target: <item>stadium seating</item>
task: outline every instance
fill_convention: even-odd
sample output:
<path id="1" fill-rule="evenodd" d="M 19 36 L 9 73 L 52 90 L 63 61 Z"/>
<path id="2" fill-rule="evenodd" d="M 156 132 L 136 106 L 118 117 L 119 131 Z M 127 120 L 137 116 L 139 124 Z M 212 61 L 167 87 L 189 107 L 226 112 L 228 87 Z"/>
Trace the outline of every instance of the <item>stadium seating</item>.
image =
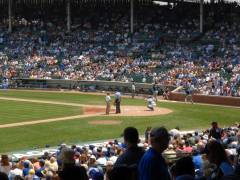
<path id="1" fill-rule="evenodd" d="M 197 92 L 204 94 L 231 96 L 240 96 L 239 86 L 240 82 L 239 37 L 239 25 L 228 16 L 222 20 L 217 16 L 212 15 L 211 6 L 207 4 L 204 8 L 206 16 L 209 14 L 205 32 L 201 35 L 198 30 L 198 17 L 196 11 L 198 5 L 186 3 L 172 7 L 151 5 L 140 6 L 136 9 L 135 32 L 131 35 L 129 24 L 129 10 L 127 5 L 122 5 L 118 7 L 114 6 L 106 11 L 107 7 L 102 6 L 93 8 L 87 12 L 86 7 L 80 10 L 73 8 L 72 12 L 73 16 L 72 32 L 66 33 L 65 24 L 60 20 L 64 18 L 61 9 L 49 13 L 30 8 L 27 12 L 18 12 L 13 22 L 14 31 L 10 35 L 6 29 L 7 20 L 3 16 L 0 29 L 0 63 L 1 79 L 26 78 L 61 79 L 84 80 L 104 80 L 145 82 L 150 83 L 156 82 L 164 85 L 187 86 L 187 82 L 193 85 Z M 238 7 L 233 4 L 226 4 L 220 8 L 224 12 L 231 8 L 234 13 L 234 20 L 238 19 L 237 12 Z M 217 4 L 214 10 L 218 12 Z M 215 24 L 208 24 L 214 20 Z M 180 18 L 178 13 L 183 13 Z"/>

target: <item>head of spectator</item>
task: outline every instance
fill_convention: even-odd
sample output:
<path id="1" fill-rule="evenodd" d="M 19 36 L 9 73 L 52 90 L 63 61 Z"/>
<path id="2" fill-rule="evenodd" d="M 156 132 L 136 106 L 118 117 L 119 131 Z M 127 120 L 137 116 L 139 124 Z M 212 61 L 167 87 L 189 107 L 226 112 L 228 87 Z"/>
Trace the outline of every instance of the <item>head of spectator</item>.
<path id="1" fill-rule="evenodd" d="M 72 148 L 70 149 L 75 150 L 77 146 L 75 144 L 70 147 Z"/>
<path id="2" fill-rule="evenodd" d="M 136 128 L 132 127 L 129 127 L 125 128 L 123 135 L 124 137 L 124 142 L 127 146 L 128 147 L 137 146 L 137 145 L 139 141 L 139 137 L 138 130 Z"/>
<path id="3" fill-rule="evenodd" d="M 223 162 L 227 162 L 229 161 L 227 157 L 227 155 L 223 146 L 218 142 L 214 140 L 210 141 L 206 146 L 206 151 L 207 157 L 210 163 L 216 164 L 218 167 Z"/>
<path id="4" fill-rule="evenodd" d="M 166 128 L 164 127 L 159 127 L 161 128 L 156 128 L 152 129 L 151 133 L 150 134 L 150 140 L 152 148 L 156 151 L 161 154 L 163 151 L 167 149 L 169 144 L 170 138 L 170 136 Z"/>
<path id="5" fill-rule="evenodd" d="M 131 180 L 135 180 L 135 177 L 133 173 L 134 172 L 131 168 L 131 167 L 123 165 L 116 167 L 109 171 L 107 175 L 108 179 L 111 180 L 121 180 L 126 179 Z"/>
<path id="6" fill-rule="evenodd" d="M 187 180 L 194 179 L 195 175 L 195 169 L 193 161 L 191 157 L 189 156 L 181 158 L 178 160 L 177 160 L 175 168 L 176 180 Z"/>
<path id="7" fill-rule="evenodd" d="M 43 157 L 42 155 L 42 159 L 47 160 L 49 159 L 49 153 L 48 152 L 44 152 Z"/>
<path id="8" fill-rule="evenodd" d="M 16 176 L 15 176 L 14 180 L 24 180 L 24 178 L 22 176 L 18 175 Z"/>
<path id="9" fill-rule="evenodd" d="M 44 172 L 45 166 L 44 168 L 45 164 L 45 162 L 42 158 L 40 161 L 39 159 L 39 164 L 40 168 L 36 170 L 36 175 L 39 177 L 43 177 L 44 175 L 43 170 Z"/>
<path id="10" fill-rule="evenodd" d="M 23 175 L 24 177 L 28 175 L 31 168 L 31 164 L 29 160 L 25 160 L 23 163 Z"/>
<path id="11" fill-rule="evenodd" d="M 34 157 L 31 162 L 32 162 L 33 166 L 34 166 L 34 170 L 36 170 L 40 168 L 39 162 L 37 158 L 35 157 Z"/>
<path id="12" fill-rule="evenodd" d="M 58 165 L 55 157 L 51 157 L 49 163 L 49 167 L 52 171 L 56 172 L 58 169 Z"/>
<path id="13" fill-rule="evenodd" d="M 97 164 L 96 160 L 96 156 L 95 155 L 91 155 L 89 158 L 88 164 L 89 168 L 91 166 L 96 166 L 96 162 Z"/>
<path id="14" fill-rule="evenodd" d="M 71 149 L 66 149 L 65 151 L 64 149 L 62 163 L 62 168 L 65 168 L 67 166 L 73 166 L 75 165 L 75 161 L 74 156 L 75 152 Z"/>
<path id="15" fill-rule="evenodd" d="M 213 129 L 217 129 L 218 127 L 218 123 L 214 121 L 214 122 L 211 123 Z"/>
<path id="16" fill-rule="evenodd" d="M 2 155 L 1 158 L 0 167 L 0 171 L 7 174 L 8 175 L 11 169 L 12 165 L 9 161 L 8 155 Z"/>
<path id="17" fill-rule="evenodd" d="M 126 151 L 123 152 L 118 158 L 114 166 L 125 165 L 129 165 L 127 166 L 133 165 L 137 165 L 142 157 L 144 153 L 143 147 L 140 147 L 138 143 L 140 142 L 139 137 L 138 131 L 136 128 L 132 127 L 127 127 L 126 129 L 125 127 L 123 134 L 124 138 L 124 142 L 126 146 Z"/>
<path id="18" fill-rule="evenodd" d="M 0 172 L 0 180 L 9 180 L 7 174 L 6 174 L 2 172 Z"/>
<path id="19" fill-rule="evenodd" d="M 103 180 L 104 178 L 104 174 L 97 168 L 91 168 L 89 171 L 89 177 L 93 180 Z"/>
<path id="20" fill-rule="evenodd" d="M 12 165 L 11 171 L 9 172 L 9 176 L 8 174 L 10 180 L 15 178 L 17 176 L 22 176 L 23 174 L 22 169 L 19 168 L 17 163 L 13 162 Z"/>
<path id="21" fill-rule="evenodd" d="M 191 148 L 190 143 L 187 139 L 187 141 L 185 141 L 185 146 L 183 150 L 187 153 L 191 153 L 192 151 L 192 146 Z"/>
<path id="22" fill-rule="evenodd" d="M 60 180 L 88 180 L 88 178 L 87 173 L 85 168 L 81 166 L 68 166 L 63 169 L 63 170 L 59 172 L 59 176 Z"/>
<path id="23" fill-rule="evenodd" d="M 86 154 L 82 154 L 80 157 L 80 163 L 82 164 L 86 164 L 88 160 L 88 158 Z"/>
<path id="24" fill-rule="evenodd" d="M 108 174 L 113 168 L 113 163 L 114 165 L 113 161 L 109 161 L 111 160 L 107 161 L 106 166 L 106 168 L 105 173 Z"/>
<path id="25" fill-rule="evenodd" d="M 234 173 L 234 170 L 230 163 L 225 150 L 224 148 L 218 141 L 212 140 L 206 146 L 206 151 L 207 157 L 210 163 L 212 163 L 216 165 L 217 169 L 216 177 L 219 178 L 225 175 L 230 175 Z"/>
<path id="26" fill-rule="evenodd" d="M 1 155 L 1 166 L 9 166 L 10 165 L 8 155 Z"/>
<path id="27" fill-rule="evenodd" d="M 40 169 L 41 168 L 43 168 L 45 164 L 45 161 L 43 159 L 39 160 Z"/>
<path id="28" fill-rule="evenodd" d="M 216 122 L 212 122 L 212 127 L 209 132 L 209 138 L 211 138 L 211 137 L 219 141 L 221 141 L 221 139 L 223 135 L 223 130 L 222 129 L 218 127 L 218 123 Z"/>

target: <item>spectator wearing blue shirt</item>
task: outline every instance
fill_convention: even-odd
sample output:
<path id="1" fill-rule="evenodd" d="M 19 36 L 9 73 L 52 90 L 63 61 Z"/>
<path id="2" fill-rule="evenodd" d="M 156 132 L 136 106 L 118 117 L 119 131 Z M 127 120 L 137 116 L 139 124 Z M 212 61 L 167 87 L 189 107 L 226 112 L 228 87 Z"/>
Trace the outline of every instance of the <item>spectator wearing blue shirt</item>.
<path id="1" fill-rule="evenodd" d="M 23 169 L 23 175 L 24 177 L 28 175 L 30 170 L 31 170 L 30 166 L 30 162 L 29 161 L 25 161 L 23 164 L 24 168 Z"/>
<path id="2" fill-rule="evenodd" d="M 138 164 L 144 153 L 144 152 L 143 148 L 137 146 L 137 145 L 139 141 L 139 136 L 138 131 L 136 128 L 132 127 L 128 127 L 126 128 L 125 128 L 123 133 L 124 135 L 124 142 L 127 146 L 127 148 L 125 152 L 119 156 L 115 164 L 115 166 L 124 165 L 128 165 L 126 166 L 133 165 L 138 165 Z"/>
<path id="3" fill-rule="evenodd" d="M 169 143 L 170 137 L 167 130 L 163 127 L 159 127 L 161 128 L 156 128 L 151 131 L 150 136 L 151 148 L 145 153 L 140 162 L 138 168 L 139 180 L 170 180 L 170 176 L 168 171 L 168 167 L 162 155 L 163 151 L 167 148 Z"/>
<path id="4" fill-rule="evenodd" d="M 45 161 L 44 160 L 40 160 L 39 163 L 40 167 L 36 172 L 36 174 L 37 176 L 42 178 L 44 176 L 43 173 L 43 172 L 45 169 L 44 164 L 45 166 Z"/>
<path id="5" fill-rule="evenodd" d="M 199 177 L 203 176 L 203 160 L 201 154 L 200 154 L 198 149 L 195 147 L 193 149 L 193 153 L 192 160 L 194 164 L 195 169 L 197 170 L 196 172 L 196 176 Z"/>

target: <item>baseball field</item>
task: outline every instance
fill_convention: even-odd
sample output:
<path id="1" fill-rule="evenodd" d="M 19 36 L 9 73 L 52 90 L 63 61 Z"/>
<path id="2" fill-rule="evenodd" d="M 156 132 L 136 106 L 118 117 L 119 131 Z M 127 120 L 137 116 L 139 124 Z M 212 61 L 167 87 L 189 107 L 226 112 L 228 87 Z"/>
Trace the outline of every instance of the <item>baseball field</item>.
<path id="1" fill-rule="evenodd" d="M 0 152 L 12 152 L 22 150 L 29 150 L 37 148 L 43 148 L 47 145 L 52 146 L 56 146 L 63 142 L 69 144 L 90 141 L 112 139 L 120 137 L 123 129 L 128 126 L 133 126 L 137 128 L 142 135 L 147 127 L 150 126 L 154 127 L 159 126 L 164 126 L 170 129 L 179 126 L 181 130 L 200 130 L 209 128 L 212 121 L 218 121 L 221 127 L 228 126 L 240 121 L 240 109 L 235 107 L 229 107 L 197 104 L 193 104 L 174 102 L 158 102 L 155 111 L 147 111 L 145 99 L 133 99 L 124 97 L 122 101 L 122 115 L 114 115 L 114 106 L 109 116 L 104 115 L 105 107 L 105 94 L 91 94 L 71 92 L 52 92 L 13 90 L 2 90 L 0 93 Z"/>

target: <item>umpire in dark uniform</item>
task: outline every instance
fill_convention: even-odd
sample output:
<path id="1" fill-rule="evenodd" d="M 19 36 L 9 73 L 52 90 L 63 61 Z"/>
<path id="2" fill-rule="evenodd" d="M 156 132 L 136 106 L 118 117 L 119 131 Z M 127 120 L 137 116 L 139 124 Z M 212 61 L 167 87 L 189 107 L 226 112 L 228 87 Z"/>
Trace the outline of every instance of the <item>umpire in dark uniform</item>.
<path id="1" fill-rule="evenodd" d="M 122 113 L 121 112 L 121 107 L 120 109 L 121 99 L 121 94 L 118 90 L 115 94 L 115 103 L 114 101 L 116 108 L 116 114 Z"/>

